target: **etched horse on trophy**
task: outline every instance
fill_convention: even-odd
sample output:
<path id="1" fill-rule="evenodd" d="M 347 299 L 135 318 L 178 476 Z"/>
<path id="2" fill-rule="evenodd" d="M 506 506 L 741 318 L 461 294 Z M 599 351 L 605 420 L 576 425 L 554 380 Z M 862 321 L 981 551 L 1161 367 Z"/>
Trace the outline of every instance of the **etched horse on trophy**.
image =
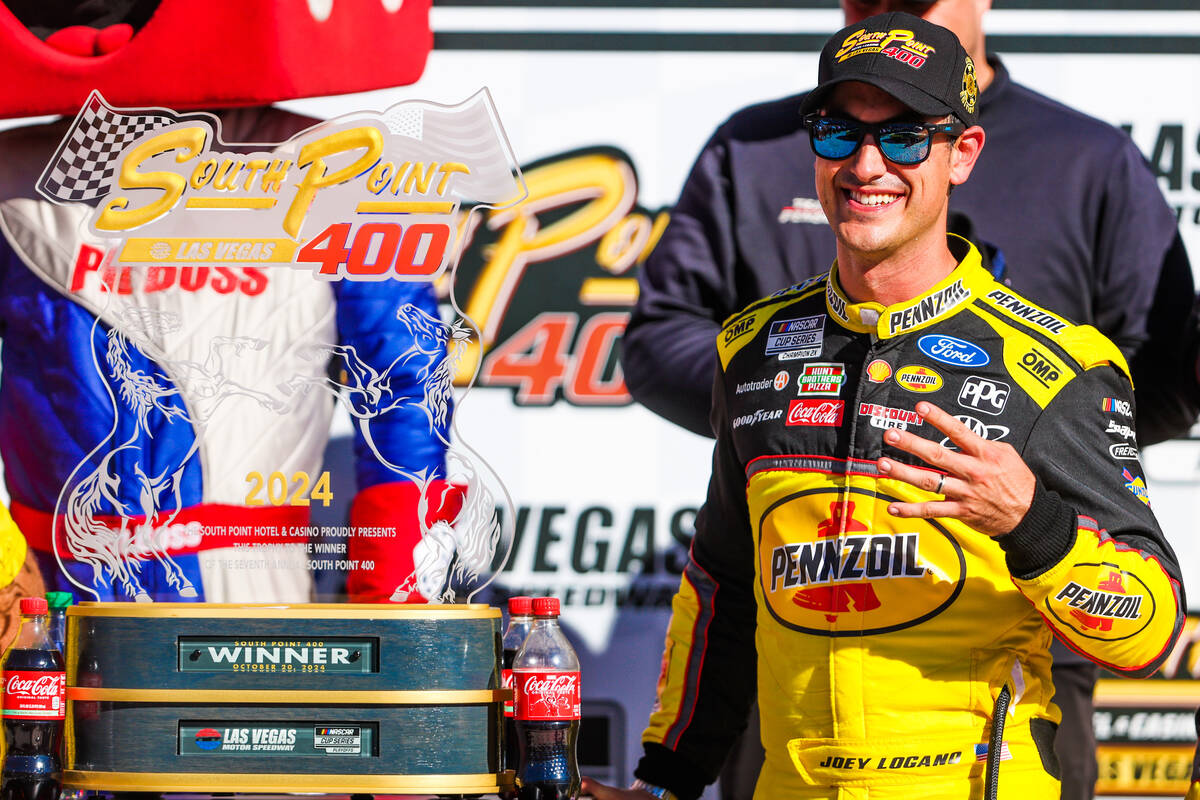
<path id="1" fill-rule="evenodd" d="M 153 341 L 181 328 L 177 314 L 132 306 L 124 310 L 106 336 L 105 362 L 116 387 L 113 428 L 77 468 L 76 472 L 103 451 L 96 466 L 72 484 L 69 479 L 62 518 L 65 546 L 74 558 L 93 567 L 93 585 L 100 585 L 106 570 L 128 595 L 143 603 L 152 599 L 138 580 L 142 560 L 151 556 L 162 566 L 167 582 L 183 598 L 197 597 L 197 591 L 169 551 L 159 532 L 168 529 L 183 508 L 181 485 L 185 469 L 201 447 L 205 428 L 220 404 L 233 396 L 249 396 L 267 408 L 281 413 L 286 407 L 282 401 L 228 379 L 224 373 L 223 350 L 239 355 L 247 349 L 261 350 L 267 342 L 246 337 L 217 337 L 210 342 L 206 361 L 156 359 L 176 379 L 173 386 L 162 373 L 148 373 L 134 367 L 130 348 L 146 356 L 157 349 Z M 152 461 L 142 444 L 152 439 L 159 420 L 168 424 L 179 422 L 193 426 L 193 442 L 185 454 L 156 474 L 142 466 Z M 116 434 L 122 407 L 132 412 L 136 422 L 126 440 L 104 452 Z M 99 518 L 106 504 L 121 521 L 115 529 Z M 131 517 L 139 515 L 145 520 L 131 529 Z M 116 460 L 133 467 L 120 470 L 113 467 Z M 57 514 L 53 535 L 57 552 Z M 137 496 L 136 506 L 122 497 Z M 185 395 L 191 407 L 183 406 Z"/>
<path id="2" fill-rule="evenodd" d="M 432 602 L 453 600 L 454 592 L 447 586 L 449 577 L 475 579 L 489 565 L 501 532 L 495 519 L 493 497 L 477 476 L 470 459 L 451 443 L 447 432 L 454 378 L 471 338 L 471 329 L 458 320 L 447 323 L 407 302 L 395 314 L 410 334 L 411 345 L 381 370 L 366 361 L 350 345 L 327 345 L 312 349 L 311 358 L 319 354 L 333 359 L 338 377 L 297 378 L 281 387 L 285 392 L 307 391 L 313 384 L 330 391 L 353 418 L 367 445 L 382 465 L 416 484 L 419 489 L 418 520 L 423 537 L 414 549 L 415 573 L 396 589 L 392 599 L 400 602 L 416 589 Z M 391 411 L 405 408 L 420 410 L 428 420 L 431 432 L 447 447 L 448 478 L 469 486 L 462 506 L 453 524 L 441 520 L 428 525 L 425 516 L 432 500 L 440 508 L 442 498 L 430 498 L 434 478 L 425 469 L 412 471 L 390 461 L 381 451 L 371 433 L 371 423 Z M 420 383 L 420 393 L 407 394 L 398 389 L 400 367 L 411 372 L 405 384 Z"/>

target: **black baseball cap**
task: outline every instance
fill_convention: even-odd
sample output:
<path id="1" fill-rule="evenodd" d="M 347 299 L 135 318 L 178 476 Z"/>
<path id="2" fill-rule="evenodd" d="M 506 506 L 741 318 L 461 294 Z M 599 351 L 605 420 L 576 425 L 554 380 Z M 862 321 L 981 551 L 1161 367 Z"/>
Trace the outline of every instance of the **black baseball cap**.
<path id="1" fill-rule="evenodd" d="M 825 45 L 819 58 L 819 84 L 803 101 L 801 111 L 806 114 L 820 109 L 835 86 L 843 82 L 857 81 L 876 86 L 918 113 L 928 116 L 954 115 L 968 127 L 978 123 L 978 90 L 973 61 L 952 31 L 902 11 L 873 16 L 839 31 Z"/>

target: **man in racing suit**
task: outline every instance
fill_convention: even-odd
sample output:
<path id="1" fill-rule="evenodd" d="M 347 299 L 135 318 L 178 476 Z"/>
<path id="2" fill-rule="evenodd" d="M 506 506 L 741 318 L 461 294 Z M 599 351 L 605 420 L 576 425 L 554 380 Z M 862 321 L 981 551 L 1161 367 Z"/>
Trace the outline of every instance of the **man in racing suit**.
<path id="1" fill-rule="evenodd" d="M 836 33 L 821 54 L 821 86 L 810 96 L 818 194 L 838 240 L 838 258 L 831 272 L 757 302 L 727 321 L 720 334 L 712 419 L 717 438 L 710 486 L 670 624 L 659 687 L 633 792 L 587 784 L 600 797 L 696 797 L 713 778 L 757 687 L 766 759 L 755 793 L 760 798 L 1051 797 L 1059 793 L 1049 649 L 1052 632 L 1087 657 L 1133 676 L 1153 673 L 1179 633 L 1183 611 L 1178 565 L 1150 510 L 1136 451 L 1131 390 L 1125 361 L 1115 346 L 1092 328 L 1074 325 L 1026 301 L 991 278 L 971 243 L 946 234 L 948 188 L 966 181 L 982 146 L 972 62 L 950 31 L 906 14 L 886 14 Z"/>

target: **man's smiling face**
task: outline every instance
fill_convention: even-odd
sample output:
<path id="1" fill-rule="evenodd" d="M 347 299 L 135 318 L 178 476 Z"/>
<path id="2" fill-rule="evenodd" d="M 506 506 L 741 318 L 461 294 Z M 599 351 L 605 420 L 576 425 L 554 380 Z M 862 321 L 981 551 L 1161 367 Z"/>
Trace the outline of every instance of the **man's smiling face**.
<path id="1" fill-rule="evenodd" d="M 933 230 L 938 230 L 938 220 L 946 212 L 951 174 L 951 140 L 939 134 L 934 139 L 929 157 L 923 162 L 912 165 L 896 165 L 882 155 L 873 136 L 868 136 L 852 156 L 839 161 L 816 157 L 816 188 L 822 207 L 839 242 L 851 252 L 870 261 L 879 261 Z M 849 82 L 836 86 L 825 104 L 826 115 L 869 123 L 895 120 L 912 121 L 931 121 L 917 115 L 893 97 L 876 87 L 861 82 Z"/>

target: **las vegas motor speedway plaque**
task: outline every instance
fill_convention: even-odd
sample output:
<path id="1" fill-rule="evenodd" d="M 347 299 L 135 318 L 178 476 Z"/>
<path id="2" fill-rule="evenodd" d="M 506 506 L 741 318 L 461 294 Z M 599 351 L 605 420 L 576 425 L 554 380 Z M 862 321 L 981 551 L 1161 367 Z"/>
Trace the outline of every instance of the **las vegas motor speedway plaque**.
<path id="1" fill-rule="evenodd" d="M 496 792 L 509 776 L 499 773 L 500 708 L 509 691 L 499 689 L 499 610 L 479 605 L 264 605 L 87 603 L 72 610 L 67 656 L 69 705 L 64 782 L 79 788 L 130 791 L 272 791 L 473 794 Z"/>

